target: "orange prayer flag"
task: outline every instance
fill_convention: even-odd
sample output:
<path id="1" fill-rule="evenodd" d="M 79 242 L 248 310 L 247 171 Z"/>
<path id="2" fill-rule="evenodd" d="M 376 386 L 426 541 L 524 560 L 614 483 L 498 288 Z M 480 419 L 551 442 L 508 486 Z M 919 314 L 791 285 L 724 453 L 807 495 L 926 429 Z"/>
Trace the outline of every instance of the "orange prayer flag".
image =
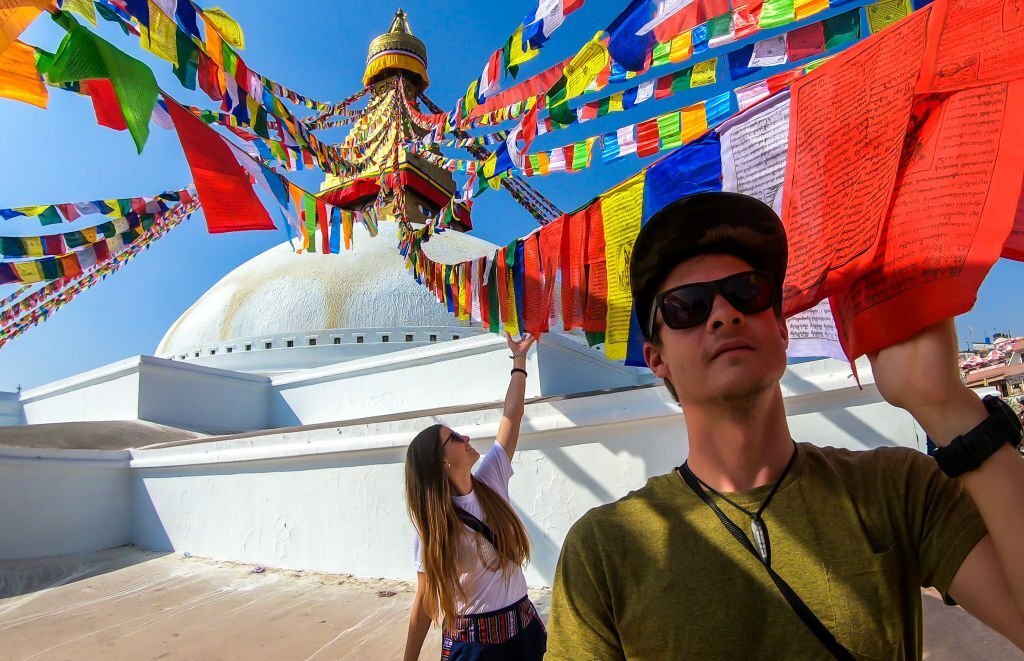
<path id="1" fill-rule="evenodd" d="M 48 103 L 48 94 L 41 78 L 36 68 L 33 48 L 19 41 L 16 41 L 0 54 L 0 97 L 24 102 L 45 109 Z"/>
<path id="2" fill-rule="evenodd" d="M 0 53 L 6 51 L 18 38 L 21 34 L 38 16 L 43 10 L 49 8 L 52 4 L 51 0 L 0 0 Z"/>

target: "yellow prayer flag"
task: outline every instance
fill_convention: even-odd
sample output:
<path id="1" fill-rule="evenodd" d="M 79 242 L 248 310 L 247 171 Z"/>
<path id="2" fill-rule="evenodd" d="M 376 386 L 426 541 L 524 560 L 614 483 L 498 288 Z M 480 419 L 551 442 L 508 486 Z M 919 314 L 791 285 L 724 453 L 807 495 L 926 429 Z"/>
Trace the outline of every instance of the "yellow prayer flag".
<path id="1" fill-rule="evenodd" d="M 603 33 L 599 33 L 583 47 L 563 69 L 563 74 L 566 79 L 566 86 L 565 90 L 566 100 L 577 97 L 584 93 L 589 83 L 609 64 L 610 58 L 607 46 L 600 40 Z"/>
<path id="2" fill-rule="evenodd" d="M 512 269 L 510 268 L 506 270 L 506 277 L 503 305 L 502 307 L 508 311 L 508 320 L 504 325 L 505 330 L 514 337 L 519 335 L 519 326 L 514 285 L 514 277 Z"/>
<path id="3" fill-rule="evenodd" d="M 85 239 L 85 242 L 89 244 L 95 243 L 97 240 L 97 231 L 96 227 L 92 227 L 88 228 L 83 228 L 81 231 Z"/>
<path id="4" fill-rule="evenodd" d="M 26 256 L 31 257 L 40 257 L 44 256 L 42 242 L 40 237 L 22 237 L 21 239 Z"/>
<path id="5" fill-rule="evenodd" d="M 542 175 L 547 175 L 549 171 L 550 158 L 547 152 L 539 152 L 536 154 L 539 165 L 537 171 Z"/>
<path id="6" fill-rule="evenodd" d="M 691 77 L 691 87 L 696 87 L 715 84 L 716 80 L 717 58 L 713 58 L 694 65 Z"/>
<path id="7" fill-rule="evenodd" d="M 213 26 L 223 39 L 225 41 L 239 49 L 245 49 L 245 44 L 244 33 L 239 23 L 232 18 L 227 12 L 218 7 L 202 10 L 202 13 L 208 24 Z"/>
<path id="8" fill-rule="evenodd" d="M 522 34 L 525 27 L 521 24 L 513 34 L 510 39 L 509 60 L 509 66 L 515 66 L 532 59 L 539 53 L 539 49 L 534 49 L 527 43 L 525 51 L 522 46 L 523 44 Z"/>
<path id="9" fill-rule="evenodd" d="M 37 261 L 25 261 L 21 262 L 10 262 L 17 274 L 20 281 L 27 284 L 39 282 L 44 280 L 43 274 L 40 266 Z"/>
<path id="10" fill-rule="evenodd" d="M 698 103 L 681 109 L 681 117 L 682 123 L 681 136 L 683 143 L 687 143 L 706 133 L 708 129 L 706 118 L 706 111 L 704 101 Z"/>
<path id="11" fill-rule="evenodd" d="M 26 216 L 37 216 L 45 212 L 49 205 L 34 205 L 32 206 L 17 207 L 12 210 Z"/>
<path id="12" fill-rule="evenodd" d="M 609 360 L 622 360 L 626 358 L 632 309 L 632 297 L 629 271 L 632 249 L 641 226 L 645 171 L 641 172 L 603 195 L 600 201 L 605 241 L 605 261 L 607 277 L 607 300 L 605 346 L 605 354 Z"/>
<path id="13" fill-rule="evenodd" d="M 93 26 L 97 26 L 97 20 L 93 0 L 64 0 L 62 7 L 64 11 L 72 11 L 78 14 L 90 22 Z"/>
<path id="14" fill-rule="evenodd" d="M 794 10 L 795 20 L 798 21 L 823 11 L 829 8 L 830 4 L 830 0 L 794 0 Z M 906 1 L 909 6 L 909 0 L 906 0 Z"/>
<path id="15" fill-rule="evenodd" d="M 610 97 L 609 100 L 608 113 L 619 112 L 623 111 L 623 98 L 624 92 L 618 92 Z"/>
<path id="16" fill-rule="evenodd" d="M 670 43 L 669 61 L 672 63 L 679 63 L 684 61 L 692 56 L 692 31 L 687 31 L 672 39 Z"/>
<path id="17" fill-rule="evenodd" d="M 152 0 L 148 0 L 149 14 L 149 27 L 140 25 L 139 29 L 141 34 L 140 43 L 146 50 L 176 66 L 178 66 L 176 34 L 177 27 L 175 21 L 170 17 Z"/>
<path id="18" fill-rule="evenodd" d="M 871 35 L 876 33 L 907 16 L 913 11 L 910 0 L 879 0 L 879 1 L 866 6 L 865 10 Z"/>
<path id="19" fill-rule="evenodd" d="M 41 11 L 49 7 L 53 4 L 51 0 L 0 0 L 0 53 L 6 51 L 18 38 L 25 29 L 37 18 Z"/>
<path id="20" fill-rule="evenodd" d="M 478 105 L 476 97 L 478 85 L 478 79 L 474 79 L 468 87 L 464 97 L 464 109 L 467 115 Z"/>
<path id="21" fill-rule="evenodd" d="M 112 199 L 107 199 L 102 201 L 112 210 L 105 213 L 104 215 L 112 218 L 121 216 L 119 201 L 116 197 Z"/>
<path id="22" fill-rule="evenodd" d="M 0 54 L 0 97 L 24 102 L 42 108 L 47 108 L 48 94 L 36 67 L 33 48 L 17 40 L 7 50 Z"/>

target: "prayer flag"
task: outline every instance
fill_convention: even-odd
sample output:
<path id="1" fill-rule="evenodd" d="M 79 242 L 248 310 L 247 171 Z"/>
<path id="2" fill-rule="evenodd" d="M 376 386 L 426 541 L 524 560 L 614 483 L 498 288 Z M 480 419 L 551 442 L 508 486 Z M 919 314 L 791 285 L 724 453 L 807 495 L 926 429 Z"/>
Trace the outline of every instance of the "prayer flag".
<path id="1" fill-rule="evenodd" d="M 45 109 L 48 104 L 48 94 L 35 63 L 35 49 L 19 41 L 15 41 L 9 45 L 7 49 L 0 53 L 0 97 L 24 102 Z"/>

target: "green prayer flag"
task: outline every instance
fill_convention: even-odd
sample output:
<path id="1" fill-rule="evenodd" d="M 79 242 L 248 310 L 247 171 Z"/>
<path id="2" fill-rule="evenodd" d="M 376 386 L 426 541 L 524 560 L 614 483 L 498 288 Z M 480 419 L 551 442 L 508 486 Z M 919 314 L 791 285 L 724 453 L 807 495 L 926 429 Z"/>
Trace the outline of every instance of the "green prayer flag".
<path id="1" fill-rule="evenodd" d="M 681 133 L 680 112 L 676 111 L 665 115 L 659 116 L 657 120 L 659 136 L 661 141 L 661 149 L 670 149 L 681 146 L 682 142 L 681 137 Z"/>
<path id="2" fill-rule="evenodd" d="M 310 194 L 304 192 L 303 197 L 303 210 L 305 213 L 305 226 L 308 243 L 307 249 L 311 252 L 316 252 L 316 243 L 315 239 L 316 223 L 316 198 Z"/>
<path id="3" fill-rule="evenodd" d="M 765 0 L 762 9 L 759 25 L 760 29 L 768 29 L 791 23 L 795 18 L 794 0 Z"/>
<path id="4" fill-rule="evenodd" d="M 53 258 L 37 260 L 40 266 L 45 280 L 55 280 L 64 276 L 57 260 Z"/>
<path id="5" fill-rule="evenodd" d="M 671 50 L 671 43 L 669 42 L 657 44 L 653 50 L 651 66 L 658 66 L 670 63 L 669 57 Z"/>
<path id="6" fill-rule="evenodd" d="M 110 79 L 127 125 L 140 154 L 149 136 L 149 121 L 157 99 L 158 87 L 152 72 L 144 63 L 129 56 L 76 22 L 65 12 L 61 15 L 67 19 L 60 21 L 68 30 L 47 72 L 47 79 L 56 84 L 93 79 Z"/>
<path id="7" fill-rule="evenodd" d="M 184 88 L 192 90 L 196 89 L 198 67 L 199 49 L 193 41 L 191 35 L 176 27 L 177 64 L 173 66 L 174 73 Z"/>
<path id="8" fill-rule="evenodd" d="M 87 241 L 83 232 L 79 231 L 64 233 L 64 238 L 67 248 L 72 249 L 85 245 Z"/>
<path id="9" fill-rule="evenodd" d="M 45 210 L 38 214 L 38 217 L 42 225 L 51 225 L 60 224 L 64 221 L 54 206 L 50 205 Z"/>
<path id="10" fill-rule="evenodd" d="M 681 92 L 690 88 L 691 84 L 692 67 L 688 67 L 673 74 L 671 81 L 670 89 L 673 94 Z"/>
<path id="11" fill-rule="evenodd" d="M 860 38 L 860 17 L 859 10 L 854 10 L 823 20 L 825 40 L 825 49 L 828 50 Z"/>
<path id="12" fill-rule="evenodd" d="M 488 289 L 489 321 L 489 331 L 492 333 L 501 333 L 501 322 L 499 304 L 499 285 L 497 282 L 497 260 L 492 260 L 491 267 L 487 275 Z"/>
<path id="13" fill-rule="evenodd" d="M 117 233 L 115 225 L 113 221 L 107 221 L 97 226 L 96 229 L 98 234 L 102 234 L 104 238 L 110 239 L 114 237 Z"/>
<path id="14" fill-rule="evenodd" d="M 609 114 L 610 108 L 610 97 L 606 97 L 599 100 L 597 104 L 597 117 L 601 117 L 605 116 Z"/>
<path id="15" fill-rule="evenodd" d="M 602 331 L 590 332 L 592 331 L 585 331 L 585 334 L 588 346 L 592 348 L 605 342 L 605 333 Z"/>
<path id="16" fill-rule="evenodd" d="M 127 216 L 132 210 L 132 200 L 128 198 L 116 200 L 119 212 L 122 217 Z"/>
<path id="17" fill-rule="evenodd" d="M 149 231 L 152 227 L 154 223 L 156 218 L 155 214 L 143 214 L 140 218 L 141 228 L 142 226 L 143 231 Z"/>
<path id="18" fill-rule="evenodd" d="M 732 24 L 733 20 L 732 11 L 728 12 L 707 20 L 707 31 L 709 40 L 725 37 L 731 34 L 732 30 Z"/>
<path id="19" fill-rule="evenodd" d="M 270 138 L 267 122 L 267 111 L 261 104 L 257 109 L 256 116 L 252 124 L 252 128 L 255 133 L 260 136 L 266 138 Z"/>
<path id="20" fill-rule="evenodd" d="M 222 42 L 222 53 L 225 73 L 234 76 L 237 70 L 237 62 L 238 58 L 237 54 L 226 42 Z"/>
<path id="21" fill-rule="evenodd" d="M 581 170 L 587 167 L 589 153 L 588 146 L 586 141 L 581 141 L 574 144 L 573 160 L 571 166 L 571 170 Z"/>

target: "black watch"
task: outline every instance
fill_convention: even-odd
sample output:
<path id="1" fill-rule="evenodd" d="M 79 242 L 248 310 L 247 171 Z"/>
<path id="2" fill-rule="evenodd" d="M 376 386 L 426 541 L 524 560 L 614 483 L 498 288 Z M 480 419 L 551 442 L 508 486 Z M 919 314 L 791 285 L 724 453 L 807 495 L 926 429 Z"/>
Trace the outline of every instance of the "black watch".
<path id="1" fill-rule="evenodd" d="M 940 469 L 948 476 L 955 477 L 976 469 L 987 459 L 1007 443 L 1016 448 L 1020 447 L 1022 439 L 1022 427 L 1021 422 L 1011 408 L 997 396 L 989 395 L 982 400 L 989 414 L 987 418 L 970 431 L 955 438 L 948 446 L 937 449 L 933 455 Z"/>

